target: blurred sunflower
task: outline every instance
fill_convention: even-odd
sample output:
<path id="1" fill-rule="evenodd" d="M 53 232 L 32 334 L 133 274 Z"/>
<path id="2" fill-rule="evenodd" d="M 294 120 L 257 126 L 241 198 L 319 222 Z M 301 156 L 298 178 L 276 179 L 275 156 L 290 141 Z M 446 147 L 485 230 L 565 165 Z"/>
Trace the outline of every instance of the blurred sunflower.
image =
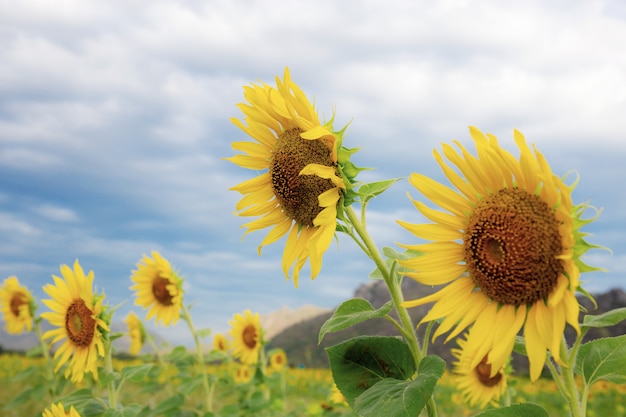
<path id="1" fill-rule="evenodd" d="M 342 170 L 342 166 L 349 163 L 349 155 L 355 151 L 340 147 L 345 128 L 338 132 L 333 131 L 332 120 L 322 125 L 316 111 L 300 88 L 291 80 L 289 70 L 285 69 L 284 80 L 276 79 L 277 89 L 265 84 L 244 87 L 244 95 L 249 104 L 242 103 L 238 105 L 245 115 L 243 122 L 233 118 L 232 122 L 253 138 L 257 142 L 233 142 L 233 148 L 244 153 L 226 159 L 241 167 L 263 172 L 258 176 L 231 188 L 245 195 L 236 206 L 240 216 L 262 216 L 243 225 L 247 229 L 244 236 L 253 231 L 273 227 L 259 245 L 259 250 L 287 235 L 282 264 L 284 274 L 289 280 L 289 270 L 293 267 L 294 285 L 298 285 L 299 273 L 306 261 L 310 260 L 312 280 L 316 277 L 321 269 L 323 255 L 328 248 L 335 233 L 338 207 L 344 191 L 358 170 Z"/>
<path id="2" fill-rule="evenodd" d="M 147 314 L 147 319 L 150 320 L 153 316 L 157 325 L 160 321 L 166 326 L 177 323 L 180 317 L 183 296 L 182 285 L 182 280 L 173 270 L 168 260 L 164 258 L 157 252 L 153 250 L 151 258 L 145 255 L 137 265 L 138 269 L 133 271 L 131 278 L 135 284 L 129 288 L 136 291 L 136 297 L 135 304 L 149 310 Z"/>
<path id="3" fill-rule="evenodd" d="M 253 370 L 250 366 L 246 365 L 240 365 L 236 367 L 234 375 L 234 382 L 239 384 L 243 384 L 249 382 L 252 378 L 253 374 Z"/>
<path id="4" fill-rule="evenodd" d="M 506 374 L 502 368 L 493 375 L 491 366 L 488 362 L 488 355 L 484 356 L 476 366 L 472 366 L 473 356 L 471 351 L 467 345 L 465 339 L 460 338 L 456 340 L 460 348 L 455 348 L 451 349 L 452 354 L 457 360 L 453 365 L 454 369 L 456 385 L 462 392 L 464 399 L 469 405 L 484 408 L 489 404 L 496 406 L 499 399 L 505 393 L 507 386 Z"/>
<path id="5" fill-rule="evenodd" d="M 25 331 L 31 332 L 33 325 L 33 316 L 35 309 L 34 299 L 29 291 L 26 287 L 20 285 L 19 280 L 14 276 L 5 279 L 0 289 L 0 310 L 3 315 L 5 323 L 5 330 L 10 334 L 20 334 Z"/>
<path id="6" fill-rule="evenodd" d="M 62 403 L 53 404 L 48 408 L 43 411 L 42 417 L 81 417 L 79 413 L 71 405 L 69 411 L 65 411 L 64 407 Z"/>
<path id="7" fill-rule="evenodd" d="M 52 299 L 41 300 L 45 305 L 53 311 L 40 314 L 42 318 L 48 320 L 55 329 L 47 331 L 43 336 L 44 340 L 52 337 L 51 344 L 65 339 L 55 353 L 54 358 L 57 362 L 55 373 L 63 364 L 70 362 L 65 372 L 65 377 L 71 376 L 72 382 L 82 382 L 85 372 L 91 372 L 96 380 L 98 379 L 97 360 L 105 354 L 103 338 L 103 332 L 109 332 L 109 327 L 104 318 L 103 305 L 104 295 L 94 295 L 92 288 L 94 277 L 93 270 L 86 276 L 77 259 L 72 268 L 66 265 L 61 265 L 60 269 L 63 279 L 53 275 L 55 285 L 48 284 L 42 288 Z"/>
<path id="8" fill-rule="evenodd" d="M 213 338 L 213 349 L 222 352 L 227 352 L 229 348 L 229 344 L 227 339 L 224 334 L 220 333 L 216 333 Z"/>
<path id="9" fill-rule="evenodd" d="M 245 310 L 244 314 L 236 313 L 233 318 L 229 323 L 232 327 L 229 333 L 233 338 L 232 346 L 233 348 L 233 356 L 239 359 L 243 364 L 252 365 L 257 363 L 259 358 L 259 352 L 262 346 L 262 337 L 259 313 L 252 314 L 250 310 Z"/>
<path id="10" fill-rule="evenodd" d="M 436 150 L 434 155 L 451 184 L 457 188 L 458 192 L 421 174 L 412 174 L 408 182 L 445 211 L 435 210 L 418 201 L 413 202 L 418 211 L 435 224 L 411 224 L 399 221 L 402 226 L 419 238 L 432 241 L 431 243 L 401 246 L 421 252 L 421 256 L 399 262 L 413 271 L 406 274 L 424 285 L 449 284 L 434 294 L 417 300 L 405 302 L 406 308 L 436 302 L 422 322 L 445 318 L 435 333 L 434 338 L 454 328 L 446 342 L 473 323 L 467 342 L 476 345 L 477 352 L 470 365 L 474 369 L 488 353 L 493 377 L 503 367 L 513 348 L 516 335 L 523 327 L 532 381 L 537 379 L 544 365 L 547 349 L 561 365 L 560 345 L 567 322 L 579 333 L 578 315 L 579 305 L 574 293 L 579 287 L 579 272 L 597 269 L 584 264 L 579 258 L 592 246 L 584 241 L 580 227 L 592 221 L 580 218 L 588 205 L 572 205 L 571 194 L 576 184 L 568 185 L 553 173 L 543 155 L 534 148 L 534 156 L 519 131 L 513 133 L 520 152 L 519 160 L 500 147 L 495 136 L 485 135 L 473 126 L 469 130 L 476 145 L 478 157 L 473 156 L 456 141 L 460 154 L 451 145 L 443 144 L 443 154 L 459 171 L 460 175 L 448 165 Z"/>
<path id="11" fill-rule="evenodd" d="M 269 353 L 269 368 L 271 371 L 278 372 L 282 370 L 287 364 L 287 357 L 285 351 L 281 349 L 275 349 Z"/>
<path id="12" fill-rule="evenodd" d="M 125 320 L 128 328 L 128 334 L 130 338 L 130 344 L 129 353 L 134 356 L 138 355 L 142 348 L 145 341 L 146 335 L 144 326 L 140 319 L 136 316 L 134 312 L 130 311 L 127 316 Z"/>

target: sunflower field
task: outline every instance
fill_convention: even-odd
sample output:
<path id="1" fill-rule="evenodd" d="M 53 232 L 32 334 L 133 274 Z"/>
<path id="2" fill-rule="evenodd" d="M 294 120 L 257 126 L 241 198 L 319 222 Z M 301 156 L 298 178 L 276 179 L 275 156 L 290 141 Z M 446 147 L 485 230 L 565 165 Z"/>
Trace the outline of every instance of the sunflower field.
<path id="1" fill-rule="evenodd" d="M 427 223 L 396 222 L 413 236 L 415 241 L 379 248 L 367 228 L 367 204 L 393 186 L 398 178 L 365 183 L 357 179 L 362 170 L 351 159 L 358 149 L 344 146 L 344 130 L 333 127 L 334 117 L 322 123 L 316 109 L 285 68 L 275 87 L 262 83 L 244 87 L 243 119 L 231 119 L 249 138 L 231 143 L 237 154 L 223 159 L 254 172 L 253 177 L 230 188 L 242 195 L 235 214 L 249 219 L 243 226 L 247 233 L 269 229 L 258 248 L 284 240 L 281 270 L 297 288 L 301 270 L 309 263 L 311 280 L 322 272 L 323 256 L 338 233 L 348 235 L 374 265 L 370 278 L 383 281 L 390 300 L 375 309 L 369 301 L 357 297 L 343 302 L 319 329 L 318 343 L 327 335 L 376 318 L 387 319 L 398 333 L 394 335 L 355 336 L 326 349 L 330 369 L 291 368 L 285 351 L 278 347 L 270 349 L 258 313 L 247 310 L 233 314 L 228 334 L 212 334 L 209 328 L 197 328 L 185 299 L 183 279 L 158 251 L 142 257 L 129 277 L 135 305 L 143 311 L 125 316 L 126 332 L 111 331 L 116 308 L 108 304 L 105 292 L 95 292 L 95 273 L 84 271 L 78 260 L 72 265 L 60 265 L 60 275 L 44 286 L 46 311 L 38 314 L 39 304 L 14 275 L 0 286 L 0 305 L 8 333 L 35 332 L 40 345 L 25 356 L 1 356 L 0 373 L 4 388 L 0 396 L 2 416 L 85 417 L 133 417 L 338 416 L 391 417 L 442 416 L 521 417 L 626 415 L 626 335 L 586 340 L 588 330 L 609 327 L 626 320 L 626 307 L 594 315 L 586 312 L 576 295 L 595 301 L 582 285 L 581 274 L 603 268 L 589 265 L 582 258 L 591 249 L 607 249 L 589 242 L 584 228 L 602 213 L 587 202 L 574 204 L 573 196 L 579 177 L 554 175 L 546 157 L 517 130 L 512 133 L 519 157 L 502 148 L 496 136 L 469 127 L 475 154 L 458 140 L 432 153 L 449 184 L 443 184 L 421 173 L 411 173 L 407 180 L 419 195 L 408 198 Z M 144 320 L 167 327 L 184 321 L 193 337 L 194 347 L 162 348 L 145 329 Z M 411 279 L 436 291 L 418 299 L 404 300 L 402 280 Z M 430 342 L 440 337 L 451 343 L 452 364 L 429 352 Z M 514 375 L 511 364 L 513 351 L 528 358 L 527 378 Z M 128 360 L 115 355 L 113 342 L 124 334 L 131 338 Z M 431 308 L 414 324 L 407 309 L 427 305 Z M 565 339 L 566 328 L 575 335 L 574 341 Z M 212 335 L 211 349 L 203 340 Z M 51 330 L 41 332 L 43 320 Z M 423 338 L 415 329 L 425 329 Z"/>

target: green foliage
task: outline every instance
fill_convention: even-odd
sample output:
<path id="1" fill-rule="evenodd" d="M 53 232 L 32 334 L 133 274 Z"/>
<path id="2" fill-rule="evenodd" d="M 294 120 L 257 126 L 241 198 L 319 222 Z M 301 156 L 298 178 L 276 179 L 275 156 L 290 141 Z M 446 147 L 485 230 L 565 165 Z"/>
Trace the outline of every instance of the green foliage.
<path id="1" fill-rule="evenodd" d="M 423 358 L 419 365 L 417 379 L 404 381 L 392 378 L 382 379 L 356 398 L 354 408 L 362 417 L 377 417 L 383 415 L 387 417 L 408 417 L 417 416 L 424 407 L 433 393 L 435 386 L 445 370 L 445 363 L 440 357 L 431 355 Z"/>
<path id="2" fill-rule="evenodd" d="M 377 310 L 375 310 L 369 301 L 359 298 L 354 298 L 344 302 L 337 308 L 332 317 L 327 320 L 322 326 L 319 333 L 318 344 L 322 341 L 323 337 L 328 333 L 336 332 L 373 318 L 378 318 L 383 317 L 390 312 L 394 304 L 390 301 Z"/>
<path id="3" fill-rule="evenodd" d="M 599 380 L 605 380 L 617 383 L 626 383 L 626 334 L 622 336 L 598 339 L 588 342 L 581 346 L 577 357 L 575 369 L 576 374 L 581 375 L 586 384 L 590 385 Z"/>
<path id="4" fill-rule="evenodd" d="M 626 308 L 616 308 L 618 309 L 611 310 L 599 315 L 585 315 L 583 322 L 581 326 L 582 329 L 591 328 L 607 327 L 615 325 L 626 319 Z"/>
<path id="5" fill-rule="evenodd" d="M 547 411 L 539 405 L 531 403 L 526 403 L 522 404 L 516 404 L 506 407 L 486 411 L 475 416 L 476 417 L 549 417 Z"/>
<path id="6" fill-rule="evenodd" d="M 409 348 L 404 341 L 394 337 L 372 336 L 362 336 L 353 338 L 327 349 L 332 373 L 335 383 L 350 405 L 354 406 L 355 399 L 378 382 L 386 378 L 393 378 L 397 380 L 408 380 L 415 372 L 415 364 Z"/>
<path id="7" fill-rule="evenodd" d="M 365 184 L 361 185 L 356 193 L 358 194 L 362 204 L 367 204 L 368 201 L 374 197 L 384 192 L 396 182 L 403 178 L 395 178 L 393 179 L 383 180 Z"/>

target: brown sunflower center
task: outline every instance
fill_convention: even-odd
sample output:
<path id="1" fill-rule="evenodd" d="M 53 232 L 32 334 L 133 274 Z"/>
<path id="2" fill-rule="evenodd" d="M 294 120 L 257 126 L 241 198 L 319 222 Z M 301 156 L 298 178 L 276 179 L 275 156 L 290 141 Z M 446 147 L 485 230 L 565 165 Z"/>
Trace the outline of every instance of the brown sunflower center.
<path id="1" fill-rule="evenodd" d="M 563 265 L 557 257 L 563 250 L 559 230 L 559 222 L 556 218 L 553 211 L 540 197 L 517 188 L 505 188 L 479 202 L 471 213 L 464 238 L 465 259 L 469 273 L 475 284 L 492 299 L 504 304 L 517 305 L 533 303 L 548 296 L 557 283 L 558 276 L 563 272 Z"/>
<path id="2" fill-rule="evenodd" d="M 82 299 L 75 299 L 66 311 L 65 322 L 66 329 L 69 340 L 77 347 L 88 347 L 92 342 L 96 328 L 96 321 L 93 317 L 93 312 L 87 307 Z"/>
<path id="3" fill-rule="evenodd" d="M 331 160 L 331 153 L 327 144 L 320 140 L 307 140 L 300 137 L 301 129 L 295 128 L 283 132 L 279 137 L 270 162 L 269 169 L 273 191 L 281 207 L 287 216 L 303 226 L 313 226 L 313 221 L 322 209 L 319 205 L 318 196 L 328 190 L 336 186 L 328 179 L 321 178 L 315 175 L 299 175 L 300 171 L 309 164 L 318 164 L 333 167 L 337 165 Z"/>
<path id="4" fill-rule="evenodd" d="M 173 305 L 173 298 L 168 289 L 167 286 L 170 285 L 170 280 L 160 277 L 156 277 L 153 281 L 152 286 L 152 291 L 154 296 L 158 303 L 165 306 L 169 306 Z"/>
<path id="5" fill-rule="evenodd" d="M 17 293 L 12 296 L 12 297 L 10 301 L 10 309 L 12 314 L 16 317 L 20 317 L 20 309 L 22 305 L 28 304 L 28 300 L 27 299 L 23 294 Z"/>
<path id="6" fill-rule="evenodd" d="M 244 344 L 250 349 L 251 349 L 255 348 L 257 341 L 257 332 L 256 327 L 252 325 L 249 325 L 244 328 L 242 335 L 242 339 Z"/>
<path id="7" fill-rule="evenodd" d="M 280 354 L 276 354 L 274 360 L 274 362 L 278 365 L 284 364 L 283 363 L 283 356 Z"/>
<path id="8" fill-rule="evenodd" d="M 487 363 L 487 356 L 485 356 L 482 361 L 478 364 L 474 370 L 480 382 L 483 386 L 490 387 L 496 386 L 502 379 L 502 373 L 499 372 L 491 378 L 491 364 Z"/>

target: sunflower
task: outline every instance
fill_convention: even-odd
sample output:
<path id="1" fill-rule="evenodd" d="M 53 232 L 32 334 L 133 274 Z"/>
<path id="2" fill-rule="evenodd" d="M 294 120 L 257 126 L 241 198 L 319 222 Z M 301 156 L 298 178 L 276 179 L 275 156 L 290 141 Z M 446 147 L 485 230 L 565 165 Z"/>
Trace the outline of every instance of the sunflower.
<path id="1" fill-rule="evenodd" d="M 468 350 L 465 339 L 460 338 L 456 340 L 460 348 L 454 348 L 450 351 L 457 360 L 453 365 L 454 369 L 456 385 L 461 391 L 466 402 L 472 406 L 478 405 L 483 409 L 489 404 L 497 405 L 497 402 L 506 390 L 507 386 L 506 374 L 503 369 L 498 370 L 492 377 L 492 370 L 491 366 L 488 362 L 488 355 L 484 356 L 476 366 L 471 365 L 473 357 L 472 352 Z"/>
<path id="2" fill-rule="evenodd" d="M 70 406 L 70 410 L 66 412 L 62 403 L 53 404 L 48 408 L 43 411 L 42 417 L 80 417 L 80 415 L 73 406 Z"/>
<path id="3" fill-rule="evenodd" d="M 282 268 L 287 280 L 292 266 L 294 283 L 297 287 L 299 273 L 306 261 L 310 260 L 312 280 L 316 277 L 321 269 L 323 255 L 328 248 L 335 233 L 338 204 L 345 188 L 344 177 L 348 183 L 351 179 L 340 174 L 341 165 L 346 163 L 352 150 L 341 149 L 343 131 L 333 132 L 332 120 L 322 125 L 314 108 L 300 88 L 291 80 L 289 70 L 285 69 L 283 81 L 276 79 L 277 89 L 265 84 L 244 87 L 244 95 L 249 104 L 238 104 L 245 116 L 244 121 L 232 118 L 232 122 L 253 138 L 257 142 L 233 142 L 233 148 L 244 153 L 226 159 L 241 167 L 263 172 L 258 176 L 231 188 L 245 195 L 236 206 L 240 216 L 262 216 L 243 225 L 247 229 L 244 236 L 253 231 L 273 227 L 259 245 L 259 255 L 263 246 L 268 245 L 287 235 L 286 243 L 282 259 Z"/>
<path id="4" fill-rule="evenodd" d="M 57 362 L 55 373 L 63 364 L 70 362 L 64 374 L 66 378 L 71 375 L 72 382 L 81 382 L 86 372 L 91 372 L 96 380 L 98 378 L 97 363 L 99 357 L 103 357 L 105 353 L 103 332 L 109 332 L 109 327 L 104 318 L 103 305 L 104 295 L 94 295 L 92 289 L 94 274 L 91 270 L 86 277 L 77 259 L 72 268 L 64 264 L 60 268 L 63 279 L 53 275 L 55 285 L 48 284 L 42 288 L 52 298 L 41 301 L 53 311 L 42 313 L 41 317 L 49 321 L 56 328 L 48 331 L 43 335 L 43 339 L 53 338 L 51 344 L 66 339 L 55 352 L 54 358 Z"/>
<path id="5" fill-rule="evenodd" d="M 25 331 L 31 332 L 33 324 L 33 314 L 35 310 L 34 298 L 26 287 L 21 286 L 16 276 L 12 276 L 5 279 L 0 289 L 0 310 L 3 315 L 5 323 L 5 330 L 10 334 L 20 334 Z"/>
<path id="6" fill-rule="evenodd" d="M 130 344 L 129 353 L 132 355 L 138 355 L 142 348 L 145 341 L 146 335 L 144 326 L 140 319 L 131 310 L 128 314 L 125 320 L 128 328 L 128 334 L 130 338 Z"/>
<path id="7" fill-rule="evenodd" d="M 136 291 L 136 296 L 135 305 L 150 309 L 147 314 L 148 321 L 155 316 L 156 323 L 162 322 L 166 327 L 179 321 L 182 304 L 182 280 L 173 270 L 168 260 L 164 258 L 157 252 L 152 251 L 152 258 L 145 256 L 137 265 L 137 270 L 133 271 L 131 278 L 135 285 L 131 286 L 130 289 Z"/>
<path id="8" fill-rule="evenodd" d="M 273 371 L 278 372 L 282 370 L 287 364 L 287 357 L 285 352 L 281 349 L 276 349 L 269 353 L 269 369 Z"/>
<path id="9" fill-rule="evenodd" d="M 216 333 L 214 337 L 213 338 L 213 346 L 214 350 L 222 352 L 227 352 L 229 348 L 229 344 L 227 339 L 224 334 L 220 333 Z"/>
<path id="10" fill-rule="evenodd" d="M 244 364 L 252 365 L 257 363 L 259 358 L 259 354 L 262 344 L 262 337 L 259 313 L 252 314 L 250 310 L 245 310 L 244 314 L 236 313 L 233 318 L 229 323 L 232 327 L 229 333 L 233 338 L 233 356 L 238 359 Z"/>
<path id="11" fill-rule="evenodd" d="M 234 379 L 235 383 L 241 384 L 245 384 L 251 380 L 253 375 L 253 371 L 251 367 L 247 365 L 238 365 L 235 370 L 234 375 Z"/>
<path id="12" fill-rule="evenodd" d="M 476 145 L 478 157 L 473 157 L 458 141 L 459 153 L 450 145 L 443 144 L 443 154 L 460 171 L 460 175 L 448 165 L 436 150 L 434 155 L 448 179 L 459 192 L 420 174 L 412 174 L 408 182 L 445 211 L 435 210 L 418 201 L 413 202 L 418 211 L 435 224 L 411 224 L 399 221 L 402 226 L 419 238 L 433 242 L 401 246 L 421 252 L 420 256 L 399 262 L 413 272 L 405 274 L 425 285 L 448 285 L 432 295 L 405 303 L 406 308 L 435 302 L 422 322 L 444 318 L 435 333 L 434 338 L 454 328 L 446 342 L 473 323 L 467 342 L 477 349 L 470 366 L 475 369 L 488 353 L 493 376 L 504 365 L 512 350 L 517 333 L 523 328 L 532 381 L 539 377 L 548 349 L 556 361 L 561 364 L 560 344 L 567 323 L 580 333 L 578 321 L 579 307 L 575 292 L 579 287 L 579 272 L 597 269 L 584 264 L 579 258 L 591 245 L 584 241 L 579 228 L 594 219 L 580 219 L 588 204 L 572 205 L 571 194 L 576 184 L 568 185 L 553 173 L 543 155 L 534 148 L 534 156 L 520 132 L 514 130 L 514 138 L 520 150 L 519 160 L 499 146 L 496 138 L 471 127 L 470 133 Z"/>

